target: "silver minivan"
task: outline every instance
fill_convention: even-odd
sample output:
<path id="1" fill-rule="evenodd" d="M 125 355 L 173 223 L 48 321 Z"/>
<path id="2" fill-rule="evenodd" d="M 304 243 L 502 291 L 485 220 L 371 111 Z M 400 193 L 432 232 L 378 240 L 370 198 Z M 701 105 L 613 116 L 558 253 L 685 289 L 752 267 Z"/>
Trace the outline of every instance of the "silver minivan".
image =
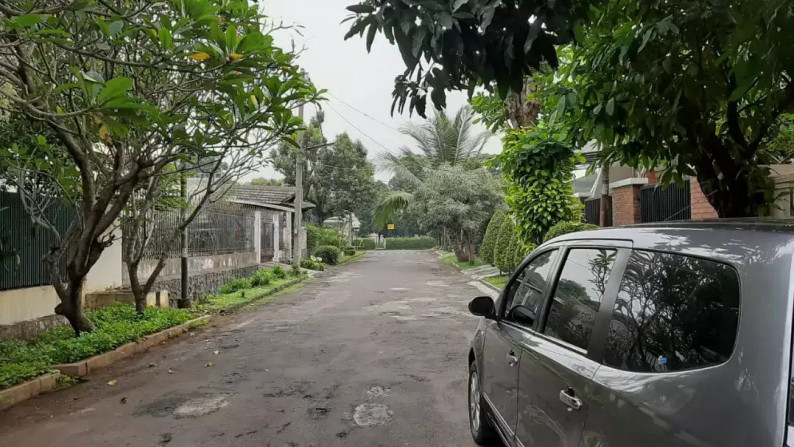
<path id="1" fill-rule="evenodd" d="M 791 384 L 792 320 L 794 313 L 794 224 L 757 220 L 698 222 L 614 228 L 568 234 L 545 243 L 528 256 L 513 275 L 495 303 L 490 297 L 475 298 L 469 305 L 470 312 L 482 317 L 471 344 L 469 355 L 469 420 L 474 441 L 484 445 L 498 437 L 508 446 L 541 447 L 563 446 L 644 447 L 700 446 L 794 446 L 794 414 L 788 414 Z"/>

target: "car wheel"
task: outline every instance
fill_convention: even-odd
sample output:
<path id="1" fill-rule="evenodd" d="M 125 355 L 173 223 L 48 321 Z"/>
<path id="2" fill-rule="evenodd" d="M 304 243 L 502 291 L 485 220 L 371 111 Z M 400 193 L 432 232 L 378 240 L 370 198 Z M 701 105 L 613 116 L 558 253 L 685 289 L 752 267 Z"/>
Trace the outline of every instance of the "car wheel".
<path id="1" fill-rule="evenodd" d="M 486 406 L 482 393 L 480 376 L 476 366 L 476 362 L 471 362 L 469 369 L 469 390 L 468 394 L 469 408 L 469 417 L 471 433 L 475 442 L 480 445 L 486 446 L 491 444 L 495 438 L 495 434 L 494 430 L 490 425 L 485 414 Z"/>

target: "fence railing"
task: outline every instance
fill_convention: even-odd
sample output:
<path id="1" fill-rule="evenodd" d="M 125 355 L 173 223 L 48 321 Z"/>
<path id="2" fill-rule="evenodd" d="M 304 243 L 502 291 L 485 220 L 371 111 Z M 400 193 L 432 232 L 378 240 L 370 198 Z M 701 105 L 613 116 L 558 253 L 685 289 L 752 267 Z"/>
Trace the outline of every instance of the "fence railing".
<path id="1" fill-rule="evenodd" d="M 641 222 L 659 222 L 671 220 L 686 220 L 691 219 L 691 194 L 689 182 L 684 182 L 682 187 L 674 183 L 664 187 L 657 185 L 650 185 L 643 187 L 640 191 L 640 216 Z"/>
<path id="2" fill-rule="evenodd" d="M 585 222 L 596 225 L 600 225 L 600 209 L 601 199 L 600 198 L 593 198 L 584 200 L 585 212 L 584 210 Z M 610 201 L 609 211 L 607 215 L 607 226 L 613 226 L 613 215 L 612 196 L 608 196 L 608 200 Z"/>
<path id="3" fill-rule="evenodd" d="M 187 228 L 188 238 L 188 256 L 226 254 L 254 250 L 254 236 L 255 226 L 254 211 L 240 205 L 222 202 L 205 205 Z M 155 210 L 139 229 L 150 239 L 144 253 L 143 258 L 158 258 L 165 252 L 169 258 L 181 257 L 181 249 L 179 235 L 175 231 L 182 222 L 179 209 Z M 126 225 L 122 225 L 124 237 L 129 237 L 131 229 Z"/>
<path id="4" fill-rule="evenodd" d="M 33 224 L 18 194 L 10 192 L 0 192 L 0 290 L 47 285 L 51 284 L 50 269 L 44 259 L 57 239 L 50 230 Z M 65 205 L 56 205 L 47 210 L 47 218 L 58 231 L 61 236 L 65 235 L 76 215 L 74 209 Z"/>

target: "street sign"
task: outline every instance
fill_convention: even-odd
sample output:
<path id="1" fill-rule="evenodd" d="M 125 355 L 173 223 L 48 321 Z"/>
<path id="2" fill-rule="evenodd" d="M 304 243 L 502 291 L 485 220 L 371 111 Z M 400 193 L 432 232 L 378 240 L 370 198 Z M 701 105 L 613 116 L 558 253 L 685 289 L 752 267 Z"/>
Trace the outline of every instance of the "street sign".
<path id="1" fill-rule="evenodd" d="M 387 224 L 387 229 L 390 230 L 394 230 L 395 228 L 395 224 L 391 223 L 393 224 Z"/>

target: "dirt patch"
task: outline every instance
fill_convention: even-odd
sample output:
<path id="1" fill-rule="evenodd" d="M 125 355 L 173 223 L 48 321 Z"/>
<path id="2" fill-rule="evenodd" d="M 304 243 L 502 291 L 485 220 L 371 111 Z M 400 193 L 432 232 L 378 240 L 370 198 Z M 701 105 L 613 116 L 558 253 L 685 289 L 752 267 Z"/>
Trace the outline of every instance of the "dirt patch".
<path id="1" fill-rule="evenodd" d="M 363 427 L 389 424 L 392 420 L 392 412 L 386 405 L 369 403 L 365 403 L 357 406 L 354 410 L 353 419 L 356 424 Z"/>

